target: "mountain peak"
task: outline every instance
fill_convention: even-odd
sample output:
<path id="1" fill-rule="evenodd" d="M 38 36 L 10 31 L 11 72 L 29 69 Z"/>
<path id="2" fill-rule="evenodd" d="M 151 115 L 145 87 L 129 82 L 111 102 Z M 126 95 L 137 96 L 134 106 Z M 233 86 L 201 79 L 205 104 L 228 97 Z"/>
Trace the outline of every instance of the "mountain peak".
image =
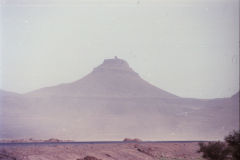
<path id="1" fill-rule="evenodd" d="M 111 71 L 119 71 L 126 72 L 137 73 L 135 72 L 131 69 L 126 61 L 117 57 L 116 55 L 114 58 L 110 59 L 104 59 L 103 63 L 97 67 L 92 71 L 96 72 Z"/>

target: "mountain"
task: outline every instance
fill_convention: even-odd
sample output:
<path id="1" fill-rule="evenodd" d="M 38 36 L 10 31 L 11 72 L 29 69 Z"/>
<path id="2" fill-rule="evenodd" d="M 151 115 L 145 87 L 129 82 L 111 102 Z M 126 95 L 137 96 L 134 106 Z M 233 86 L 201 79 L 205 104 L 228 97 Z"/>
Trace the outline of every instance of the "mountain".
<path id="1" fill-rule="evenodd" d="M 145 81 L 135 72 L 131 69 L 126 61 L 119 59 L 116 56 L 115 59 L 108 59 L 104 60 L 103 64 L 97 67 L 89 74 L 83 78 L 75 82 L 41 89 L 36 91 L 31 92 L 26 95 L 31 96 L 40 97 L 47 96 L 82 97 L 150 97 L 173 98 L 177 98 L 177 96 L 160 89 L 152 85 Z"/>
<path id="2" fill-rule="evenodd" d="M 24 138 L 47 139 L 53 137 L 61 139 L 70 139 L 82 141 L 111 140 L 121 140 L 127 137 L 136 137 L 145 140 L 216 140 L 221 139 L 234 129 L 238 129 L 239 123 L 239 93 L 229 98 L 209 99 L 199 99 L 183 98 L 167 92 L 152 85 L 145 81 L 135 72 L 131 69 L 126 61 L 116 57 L 113 59 L 107 59 L 90 73 L 81 79 L 74 82 L 40 89 L 18 96 L 3 96 L 0 100 L 1 107 L 0 126 L 1 131 L 0 138 Z"/>

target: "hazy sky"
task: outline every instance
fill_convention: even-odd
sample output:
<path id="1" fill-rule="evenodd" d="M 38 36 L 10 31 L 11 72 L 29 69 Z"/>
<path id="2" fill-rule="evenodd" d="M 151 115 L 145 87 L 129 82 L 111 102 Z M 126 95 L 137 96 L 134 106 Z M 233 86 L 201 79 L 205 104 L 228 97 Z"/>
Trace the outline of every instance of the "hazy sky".
<path id="1" fill-rule="evenodd" d="M 144 79 L 160 88 L 180 96 L 186 97 L 209 98 L 230 96 L 239 90 L 239 7 L 238 0 L 154 0 L 57 0 L 1 0 L 1 20 L 0 24 L 1 38 L 1 57 L 0 88 L 5 90 L 23 93 L 39 88 L 77 80 L 89 73 L 95 67 L 101 64 L 105 58 L 111 58 L 115 56 L 126 60 L 133 69 Z"/>

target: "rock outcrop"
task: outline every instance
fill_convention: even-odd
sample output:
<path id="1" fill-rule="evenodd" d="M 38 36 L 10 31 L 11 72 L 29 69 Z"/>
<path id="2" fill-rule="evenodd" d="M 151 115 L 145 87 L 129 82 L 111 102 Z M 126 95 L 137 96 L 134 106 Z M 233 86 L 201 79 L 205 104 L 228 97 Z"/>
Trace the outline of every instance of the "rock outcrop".
<path id="1" fill-rule="evenodd" d="M 125 142 L 142 142 L 142 140 L 137 138 L 132 139 L 130 138 L 126 138 L 122 141 Z"/>
<path id="2" fill-rule="evenodd" d="M 87 156 L 82 159 L 76 159 L 79 160 L 102 160 L 92 156 Z"/>

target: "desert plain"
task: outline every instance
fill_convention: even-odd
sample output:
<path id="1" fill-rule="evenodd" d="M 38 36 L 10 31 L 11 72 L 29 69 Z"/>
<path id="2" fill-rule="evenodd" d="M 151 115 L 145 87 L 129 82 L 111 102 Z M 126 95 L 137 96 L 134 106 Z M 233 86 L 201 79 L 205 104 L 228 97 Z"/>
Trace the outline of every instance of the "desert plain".
<path id="1" fill-rule="evenodd" d="M 203 160 L 200 153 L 196 153 L 199 147 L 197 142 L 156 142 L 124 143 L 114 142 L 112 143 L 43 143 L 3 144 L 0 147 L 0 159 L 3 160 Z"/>

